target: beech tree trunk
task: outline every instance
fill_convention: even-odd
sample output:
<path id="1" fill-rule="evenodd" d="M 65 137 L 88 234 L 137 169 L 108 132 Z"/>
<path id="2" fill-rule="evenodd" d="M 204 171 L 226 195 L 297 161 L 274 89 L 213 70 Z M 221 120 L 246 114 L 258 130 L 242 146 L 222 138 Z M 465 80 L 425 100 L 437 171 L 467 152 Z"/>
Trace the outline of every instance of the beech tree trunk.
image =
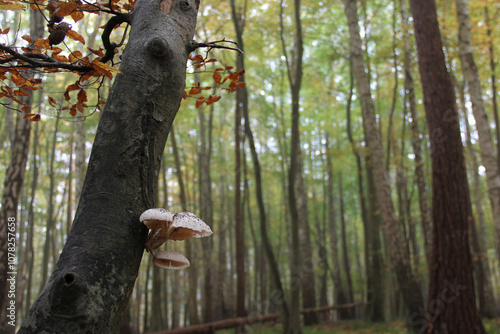
<path id="1" fill-rule="evenodd" d="M 429 301 L 426 315 L 415 313 L 410 316 L 410 322 L 420 332 L 425 331 L 429 334 L 455 333 L 460 334 L 486 333 L 477 310 L 472 273 L 473 269 L 468 238 L 468 229 L 473 220 L 458 115 L 456 108 L 454 91 L 446 66 L 434 0 L 410 0 L 413 15 L 423 93 L 431 144 L 433 195 L 433 233 L 430 270 Z"/>
<path id="2" fill-rule="evenodd" d="M 159 0 L 138 0 L 129 19 L 132 27 L 128 43 L 120 65 L 121 74 L 117 75 L 99 123 L 81 196 L 71 232 L 50 279 L 33 305 L 28 316 L 23 323 L 19 333 L 63 332 L 70 333 L 116 333 L 134 285 L 143 253 L 148 229 L 139 222 L 139 216 L 145 210 L 154 206 L 154 184 L 159 172 L 161 159 L 167 137 L 183 96 L 187 59 L 194 47 L 193 39 L 199 0 L 171 0 L 172 6 L 169 12 L 160 11 Z"/>
<path id="3" fill-rule="evenodd" d="M 391 196 L 390 187 L 385 165 L 384 152 L 381 141 L 379 129 L 376 122 L 374 101 L 371 97 L 369 82 L 363 59 L 362 47 L 359 29 L 356 0 L 343 0 L 349 27 L 351 43 L 351 56 L 362 107 L 364 127 L 375 179 L 375 185 L 385 226 L 384 227 L 385 238 L 389 247 L 391 260 L 407 311 L 411 314 L 418 311 L 423 305 L 423 296 L 417 281 L 412 271 L 409 253 L 403 245 L 403 240 Z"/>

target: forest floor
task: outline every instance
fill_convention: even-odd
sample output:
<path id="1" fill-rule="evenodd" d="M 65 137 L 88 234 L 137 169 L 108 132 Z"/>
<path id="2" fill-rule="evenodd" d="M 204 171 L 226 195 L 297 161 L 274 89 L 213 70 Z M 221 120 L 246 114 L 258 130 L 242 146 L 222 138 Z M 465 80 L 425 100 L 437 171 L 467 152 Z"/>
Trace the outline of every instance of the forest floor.
<path id="1" fill-rule="evenodd" d="M 403 321 L 397 321 L 390 323 L 375 323 L 356 321 L 347 321 L 331 324 L 324 324 L 315 326 L 305 327 L 303 329 L 303 334 L 386 334 L 406 334 L 407 332 Z M 278 326 L 261 326 L 257 327 L 253 326 L 248 332 L 254 334 L 281 334 L 281 328 Z M 484 318 L 483 323 L 488 334 L 500 334 L 500 318 L 491 320 L 485 319 Z M 218 331 L 217 333 L 225 334 L 234 333 L 234 330 Z"/>

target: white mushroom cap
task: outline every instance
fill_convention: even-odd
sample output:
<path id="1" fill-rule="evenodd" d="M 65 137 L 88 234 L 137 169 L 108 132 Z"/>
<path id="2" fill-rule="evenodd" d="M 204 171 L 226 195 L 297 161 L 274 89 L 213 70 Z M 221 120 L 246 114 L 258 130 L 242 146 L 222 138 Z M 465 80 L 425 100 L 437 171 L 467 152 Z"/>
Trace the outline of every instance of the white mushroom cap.
<path id="1" fill-rule="evenodd" d="M 209 226 L 193 213 L 189 212 L 181 212 L 173 215 L 173 222 L 168 230 L 168 240 L 185 240 L 193 238 L 199 238 L 209 236 L 213 234 L 213 233 Z"/>
<path id="2" fill-rule="evenodd" d="M 186 257 L 179 253 L 171 251 L 162 251 L 157 253 L 152 262 L 158 267 L 166 269 L 176 270 L 183 269 L 190 266 L 190 262 Z"/>
<path id="3" fill-rule="evenodd" d="M 140 222 L 144 223 L 149 229 L 154 229 L 166 227 L 168 225 L 167 222 L 171 222 L 173 218 L 173 214 L 167 210 L 162 208 L 153 208 L 145 211 L 141 214 L 140 218 Z"/>

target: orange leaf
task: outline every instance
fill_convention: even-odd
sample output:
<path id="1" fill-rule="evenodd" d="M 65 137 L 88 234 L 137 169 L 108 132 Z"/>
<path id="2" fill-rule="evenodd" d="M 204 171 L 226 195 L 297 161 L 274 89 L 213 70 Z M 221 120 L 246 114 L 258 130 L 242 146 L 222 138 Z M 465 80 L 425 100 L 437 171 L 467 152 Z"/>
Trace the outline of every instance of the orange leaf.
<path id="1" fill-rule="evenodd" d="M 210 95 L 207 100 L 206 102 L 208 106 L 209 105 L 216 102 L 220 100 L 221 96 L 211 95 Z"/>
<path id="2" fill-rule="evenodd" d="M 37 114 L 31 118 L 30 121 L 40 121 L 41 117 L 39 114 Z"/>
<path id="3" fill-rule="evenodd" d="M 54 59 L 59 62 L 65 63 L 69 62 L 68 58 L 66 56 L 62 56 L 56 55 L 52 57 L 54 58 Z"/>
<path id="4" fill-rule="evenodd" d="M 99 50 L 93 49 L 89 47 L 88 46 L 88 50 L 100 57 L 104 56 L 104 52 L 103 54 L 102 50 Z"/>
<path id="5" fill-rule="evenodd" d="M 87 102 L 87 95 L 85 90 L 83 89 L 82 88 L 79 92 L 77 98 L 78 96 L 78 101 L 79 103 L 83 103 Z"/>
<path id="6" fill-rule="evenodd" d="M 50 105 L 54 107 L 56 107 L 57 103 L 57 102 L 53 97 L 49 96 L 48 98 L 49 102 Z"/>
<path id="7" fill-rule="evenodd" d="M 32 40 L 30 36 L 28 35 L 23 35 L 21 38 L 25 40 L 29 43 L 32 43 Z"/>
<path id="8" fill-rule="evenodd" d="M 30 114 L 25 114 L 23 117 L 23 119 L 27 119 L 33 117 L 31 116 L 35 116 L 36 115 L 32 113 Z"/>
<path id="9" fill-rule="evenodd" d="M 229 80 L 234 83 L 238 81 L 240 76 L 239 73 L 235 72 L 237 73 L 231 73 L 229 76 Z"/>
<path id="10" fill-rule="evenodd" d="M 214 72 L 213 77 L 213 78 L 216 83 L 220 83 L 222 78 L 221 74 L 218 72 Z"/>
<path id="11" fill-rule="evenodd" d="M 83 37 L 75 31 L 73 30 L 69 30 L 66 34 L 68 37 L 74 40 L 81 42 L 83 44 L 85 44 L 85 41 Z"/>
<path id="12" fill-rule="evenodd" d="M 76 106 L 72 106 L 70 110 L 70 114 L 73 116 L 76 116 L 77 115 L 77 111 L 75 107 Z"/>
<path id="13" fill-rule="evenodd" d="M 195 68 L 196 69 L 202 68 L 202 67 L 206 65 L 203 63 L 200 64 L 196 65 Z"/>
<path id="14" fill-rule="evenodd" d="M 5 29 L 4 30 L 0 29 L 0 34 L 6 34 L 10 31 L 10 27 L 9 27 Z"/>
<path id="15" fill-rule="evenodd" d="M 234 87 L 239 88 L 241 88 L 245 86 L 246 84 L 246 82 L 238 82 L 234 84 Z"/>
<path id="16" fill-rule="evenodd" d="M 189 94 L 190 95 L 195 95 L 200 93 L 201 92 L 201 88 L 197 87 L 194 87 L 190 89 Z"/>
<path id="17" fill-rule="evenodd" d="M 199 108 L 204 102 L 205 104 L 205 100 L 198 100 L 195 105 L 197 107 L 195 108 Z"/>
<path id="18" fill-rule="evenodd" d="M 234 68 L 233 66 L 227 66 L 226 65 L 225 70 L 230 70 Z"/>
<path id="19" fill-rule="evenodd" d="M 214 70 L 217 72 L 220 71 L 224 71 L 224 69 L 222 68 L 218 68 Z"/>
<path id="20" fill-rule="evenodd" d="M 69 15 L 75 10 L 78 8 L 77 4 L 74 2 L 60 2 L 58 5 L 59 9 L 54 13 L 58 14 L 56 15 L 61 17 Z"/>
<path id="21" fill-rule="evenodd" d="M 84 16 L 83 12 L 78 10 L 79 11 L 73 11 L 71 14 L 71 16 L 75 23 L 81 20 Z"/>
<path id="22" fill-rule="evenodd" d="M 22 85 L 26 80 L 18 73 L 17 72 L 13 72 L 11 76 L 11 80 L 18 86 Z"/>
<path id="23" fill-rule="evenodd" d="M 197 55 L 191 58 L 190 59 L 194 62 L 199 62 L 203 61 L 203 56 L 199 55 Z"/>
<path id="24" fill-rule="evenodd" d="M 205 63 L 217 62 L 217 60 L 213 58 L 206 60 Z"/>

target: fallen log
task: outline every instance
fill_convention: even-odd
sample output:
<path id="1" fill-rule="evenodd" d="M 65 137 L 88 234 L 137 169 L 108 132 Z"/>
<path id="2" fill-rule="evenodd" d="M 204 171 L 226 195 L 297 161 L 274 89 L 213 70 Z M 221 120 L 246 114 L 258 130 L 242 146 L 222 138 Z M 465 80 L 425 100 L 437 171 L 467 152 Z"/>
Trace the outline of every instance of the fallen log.
<path id="1" fill-rule="evenodd" d="M 249 325 L 273 321 L 279 319 L 279 313 L 274 313 L 272 314 L 255 316 L 226 319 L 213 322 L 196 325 L 170 330 L 152 333 L 150 334 L 192 334 L 213 333 L 217 330 L 232 328 L 240 326 Z M 302 314 L 306 314 L 320 312 L 324 312 L 337 309 L 353 308 L 357 306 L 367 305 L 369 303 L 361 302 L 355 303 L 337 305 L 333 305 L 316 308 L 305 309 L 301 311 Z"/>

